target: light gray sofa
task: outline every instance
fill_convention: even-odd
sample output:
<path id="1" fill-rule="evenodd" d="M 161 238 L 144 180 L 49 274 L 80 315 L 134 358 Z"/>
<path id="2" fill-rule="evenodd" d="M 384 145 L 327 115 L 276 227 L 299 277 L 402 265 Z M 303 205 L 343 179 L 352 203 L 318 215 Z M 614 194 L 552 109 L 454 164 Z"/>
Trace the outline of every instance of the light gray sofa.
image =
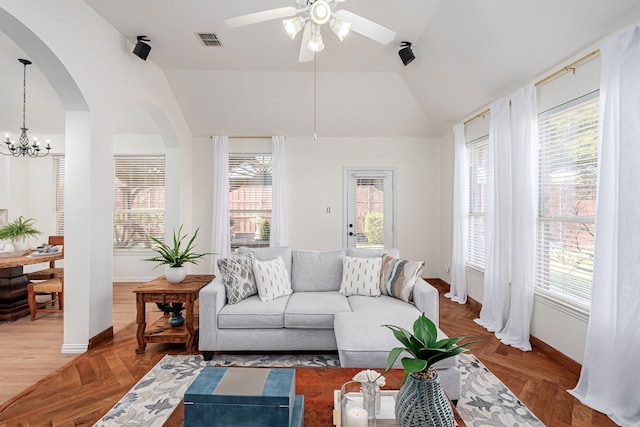
<path id="1" fill-rule="evenodd" d="M 438 324 L 438 291 L 422 279 L 418 279 L 413 290 L 414 305 L 386 295 L 374 297 L 356 295 L 344 296 L 339 293 L 342 276 L 343 260 L 345 256 L 358 257 L 382 256 L 382 251 L 355 249 L 324 251 L 304 251 L 285 248 L 240 248 L 239 253 L 253 252 L 257 260 L 270 260 L 281 256 L 289 273 L 293 294 L 263 303 L 256 294 L 235 304 L 227 304 L 226 292 L 220 276 L 200 291 L 200 326 L 199 347 L 205 359 L 210 360 L 215 352 L 228 351 L 338 351 L 341 367 L 386 368 L 389 350 L 400 345 L 390 330 L 381 325 L 392 324 L 410 330 L 421 312 Z M 460 373 L 457 367 L 457 356 L 435 364 L 443 387 L 449 398 L 455 402 L 460 396 Z M 398 250 L 385 250 L 390 256 L 399 257 Z M 396 366 L 401 367 L 399 358 Z"/>

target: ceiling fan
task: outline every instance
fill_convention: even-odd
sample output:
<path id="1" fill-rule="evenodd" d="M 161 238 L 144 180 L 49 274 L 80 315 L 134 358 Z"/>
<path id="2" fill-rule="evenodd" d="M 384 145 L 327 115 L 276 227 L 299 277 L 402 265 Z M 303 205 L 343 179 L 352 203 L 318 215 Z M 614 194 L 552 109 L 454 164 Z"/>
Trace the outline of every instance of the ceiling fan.
<path id="1" fill-rule="evenodd" d="M 289 18 L 282 21 L 288 35 L 292 39 L 303 29 L 303 33 L 299 57 L 299 62 L 307 62 L 314 59 L 314 53 L 324 50 L 324 44 L 322 39 L 321 26 L 328 22 L 331 29 L 341 41 L 346 37 L 351 30 L 384 45 L 394 40 L 396 33 L 390 29 L 344 9 L 334 10 L 337 6 L 346 0 L 296 0 L 297 7 L 292 6 L 273 9 L 227 19 L 224 22 L 231 27 L 239 27 L 282 18 Z"/>

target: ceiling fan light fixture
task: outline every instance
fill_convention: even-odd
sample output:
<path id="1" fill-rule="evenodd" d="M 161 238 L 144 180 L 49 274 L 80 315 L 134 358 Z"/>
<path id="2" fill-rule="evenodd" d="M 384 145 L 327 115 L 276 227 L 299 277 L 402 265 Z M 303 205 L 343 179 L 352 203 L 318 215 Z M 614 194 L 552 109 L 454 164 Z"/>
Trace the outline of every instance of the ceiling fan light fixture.
<path id="1" fill-rule="evenodd" d="M 303 17 L 298 16 L 292 18 L 283 20 L 283 25 L 286 32 L 288 36 L 292 39 L 294 39 L 298 32 L 304 27 L 305 21 Z"/>
<path id="2" fill-rule="evenodd" d="M 333 18 L 330 23 L 330 27 L 339 39 L 341 41 L 343 41 L 345 37 L 350 33 L 351 23 L 343 21 L 337 18 Z"/>
<path id="3" fill-rule="evenodd" d="M 319 27 L 312 30 L 312 34 L 308 44 L 307 49 L 312 52 L 321 52 L 324 48 L 323 38 Z"/>
<path id="4" fill-rule="evenodd" d="M 329 21 L 331 17 L 331 9 L 327 1 L 323 0 L 316 0 L 311 6 L 309 11 L 312 21 L 317 25 L 321 25 Z"/>

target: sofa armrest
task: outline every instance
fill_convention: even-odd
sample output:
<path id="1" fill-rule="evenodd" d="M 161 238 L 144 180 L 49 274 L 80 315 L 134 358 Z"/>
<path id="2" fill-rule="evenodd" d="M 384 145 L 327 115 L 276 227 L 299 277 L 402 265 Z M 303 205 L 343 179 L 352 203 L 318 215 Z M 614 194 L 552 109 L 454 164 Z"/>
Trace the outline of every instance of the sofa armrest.
<path id="1" fill-rule="evenodd" d="M 439 295 L 438 290 L 431 285 L 422 278 L 418 278 L 413 289 L 413 298 L 415 307 L 422 312 L 437 325 L 439 324 Z"/>
<path id="2" fill-rule="evenodd" d="M 199 336 L 199 349 L 202 351 L 216 351 L 215 347 L 217 340 L 217 333 L 218 329 L 217 322 L 217 318 L 219 311 L 223 308 L 226 303 L 226 292 L 221 277 L 217 277 L 200 291 L 199 296 L 200 303 L 199 314 L 199 325 L 200 329 Z"/>

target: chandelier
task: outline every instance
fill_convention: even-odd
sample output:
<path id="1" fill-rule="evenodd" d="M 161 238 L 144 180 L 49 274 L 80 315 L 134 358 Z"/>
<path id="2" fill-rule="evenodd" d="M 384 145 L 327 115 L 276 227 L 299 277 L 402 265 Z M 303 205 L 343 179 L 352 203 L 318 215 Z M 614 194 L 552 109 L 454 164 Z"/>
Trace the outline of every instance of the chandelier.
<path id="1" fill-rule="evenodd" d="M 9 134 L 5 134 L 5 144 L 9 152 L 5 153 L 0 150 L 0 154 L 17 157 L 24 156 L 28 156 L 33 158 L 38 157 L 42 157 L 48 155 L 51 148 L 49 141 L 47 139 L 46 153 L 42 151 L 39 141 L 34 136 L 33 143 L 30 143 L 27 133 L 26 122 L 26 67 L 33 62 L 26 59 L 18 59 L 19 62 L 23 64 L 24 68 L 23 77 L 23 123 L 21 129 L 21 134 L 17 144 L 15 141 L 11 140 Z"/>

